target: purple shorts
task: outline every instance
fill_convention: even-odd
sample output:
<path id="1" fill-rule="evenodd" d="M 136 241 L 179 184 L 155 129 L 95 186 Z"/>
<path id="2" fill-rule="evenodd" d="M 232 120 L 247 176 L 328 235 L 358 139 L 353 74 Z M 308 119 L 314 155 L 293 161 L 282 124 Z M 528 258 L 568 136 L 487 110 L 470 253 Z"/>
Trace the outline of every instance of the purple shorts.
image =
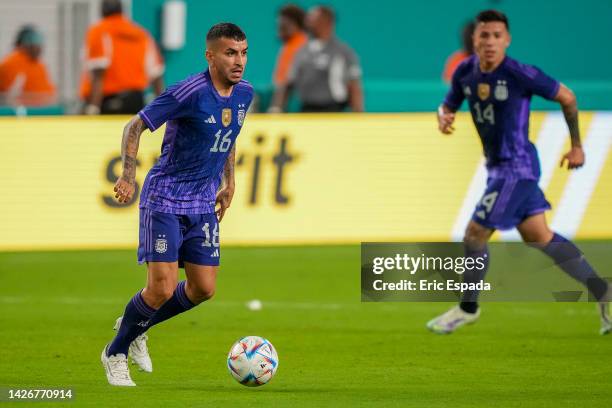
<path id="1" fill-rule="evenodd" d="M 529 217 L 551 209 L 551 205 L 546 199 L 536 180 L 505 178 L 489 178 L 484 195 L 478 203 L 472 216 L 472 220 L 485 227 L 492 229 L 506 230 L 513 228 Z"/>
<path id="2" fill-rule="evenodd" d="M 218 266 L 220 258 L 219 224 L 215 213 L 190 215 L 182 215 L 158 212 L 145 208 L 140 208 L 140 217 L 138 263 L 151 262 L 172 262 L 179 261 L 180 267 L 185 262 L 201 265 Z"/>

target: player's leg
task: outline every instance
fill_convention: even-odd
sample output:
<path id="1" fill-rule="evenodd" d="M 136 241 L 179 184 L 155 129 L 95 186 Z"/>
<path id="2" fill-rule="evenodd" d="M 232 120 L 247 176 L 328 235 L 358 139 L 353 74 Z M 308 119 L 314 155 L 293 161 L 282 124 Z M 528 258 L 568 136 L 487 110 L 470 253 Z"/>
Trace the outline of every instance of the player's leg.
<path id="1" fill-rule="evenodd" d="M 586 286 L 596 300 L 605 301 L 600 304 L 601 328 L 602 335 L 612 331 L 612 324 L 607 309 L 607 304 L 609 300 L 608 283 L 597 274 L 579 249 L 573 242 L 554 232 L 548 227 L 544 212 L 528 216 L 517 228 L 525 242 L 538 248 L 554 260 L 557 266 L 573 278 Z"/>
<path id="2" fill-rule="evenodd" d="M 179 282 L 172 295 L 151 318 L 150 325 L 154 325 L 187 311 L 213 296 L 215 288 L 216 276 L 220 259 L 219 226 L 215 213 L 184 216 L 180 220 L 184 228 L 184 238 L 179 251 L 179 257 L 184 264 L 187 280 Z"/>
<path id="3" fill-rule="evenodd" d="M 463 275 L 463 281 L 467 283 L 476 283 L 483 280 L 488 270 L 489 262 L 489 253 L 487 244 L 495 229 L 488 228 L 472 220 L 468 225 L 464 238 L 464 248 L 466 258 L 480 258 L 484 260 L 484 268 L 467 268 Z M 475 290 L 467 290 L 463 295 L 459 306 L 464 312 L 473 314 L 477 312 L 479 308 L 477 303 L 478 299 L 479 291 Z"/>
<path id="4" fill-rule="evenodd" d="M 150 325 L 150 320 L 158 308 L 162 304 L 171 296 L 177 281 L 178 269 L 178 250 L 182 236 L 178 220 L 175 215 L 156 212 L 148 209 L 140 209 L 140 227 L 138 257 L 139 263 L 147 262 L 147 283 L 145 288 L 137 293 L 127 304 L 119 325 L 116 336 L 110 344 L 106 346 L 102 355 L 102 360 L 109 382 L 113 385 L 134 385 L 129 376 L 129 371 L 127 367 L 127 359 L 128 355 L 145 371 L 152 371 L 152 366 L 146 345 L 146 338 L 143 334 Z"/>
<path id="5" fill-rule="evenodd" d="M 212 298 L 214 295 L 216 287 L 216 278 L 219 266 L 201 265 L 185 262 L 185 272 L 187 278 L 185 288 L 187 297 L 189 298 L 191 302 L 197 305 Z"/>
<path id="6" fill-rule="evenodd" d="M 489 265 L 488 241 L 493 233 L 498 228 L 504 228 L 513 222 L 507 215 L 513 211 L 514 202 L 513 197 L 516 189 L 517 179 L 488 178 L 486 190 L 477 205 L 464 235 L 464 250 L 466 258 L 483 258 L 485 267 L 480 269 L 475 268 L 467 269 L 463 275 L 463 282 L 477 282 L 484 279 Z M 480 310 L 477 302 L 479 291 L 465 291 L 459 305 L 455 306 L 443 314 L 429 321 L 426 327 L 435 332 L 441 334 L 447 334 L 466 324 L 474 322 L 479 318 Z"/>
<path id="7" fill-rule="evenodd" d="M 115 338 L 109 347 L 109 355 L 112 355 L 121 353 L 127 355 L 128 350 L 135 339 L 143 334 L 152 324 L 152 318 L 156 312 L 172 295 L 177 282 L 178 270 L 178 262 L 149 262 L 148 267 L 146 287 L 137 293 L 126 306 L 119 329 Z M 133 353 L 129 355 L 134 358 Z M 148 360 L 148 351 L 146 357 Z M 151 371 L 146 368 L 145 371 Z"/>
<path id="8" fill-rule="evenodd" d="M 460 303 L 441 315 L 431 320 L 427 324 L 427 328 L 436 333 L 441 334 L 447 334 L 451 333 L 460 327 L 474 322 L 478 319 L 480 312 L 477 301 L 479 292 L 475 290 L 464 292 Z M 464 237 L 464 249 L 466 258 L 480 258 L 484 259 L 485 267 L 479 270 L 475 268 L 466 269 L 463 275 L 463 281 L 469 283 L 475 283 L 484 279 L 488 266 L 489 257 L 487 243 L 494 231 L 494 230 L 481 225 L 473 220 L 471 220 L 466 229 Z M 478 263 L 473 262 L 474 265 Z"/>
<path id="9" fill-rule="evenodd" d="M 102 360 L 110 385 L 136 385 L 131 381 L 127 364 L 128 355 L 136 362 L 141 369 L 148 372 L 152 372 L 152 364 L 149 356 L 144 333 L 150 325 L 150 321 L 157 308 L 167 300 L 172 295 L 172 288 L 176 285 L 178 268 L 178 262 L 148 262 L 147 284 L 145 288 L 137 293 L 126 305 L 116 336 L 110 344 L 105 347 L 102 356 Z"/>
<path id="10" fill-rule="evenodd" d="M 216 275 L 218 267 L 216 266 L 199 265 L 185 262 L 184 266 L 187 280 L 178 283 L 172 295 L 159 309 L 152 317 L 150 325 L 152 326 L 162 322 L 189 310 L 212 297 L 214 293 Z"/>

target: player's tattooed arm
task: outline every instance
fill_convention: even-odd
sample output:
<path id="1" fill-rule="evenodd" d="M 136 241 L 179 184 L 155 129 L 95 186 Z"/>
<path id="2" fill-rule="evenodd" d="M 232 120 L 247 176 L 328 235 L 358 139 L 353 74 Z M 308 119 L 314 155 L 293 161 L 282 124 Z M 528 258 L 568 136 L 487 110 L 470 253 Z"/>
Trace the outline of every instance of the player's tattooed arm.
<path id="1" fill-rule="evenodd" d="M 140 137 L 146 127 L 140 116 L 134 116 L 125 127 L 123 133 L 121 154 L 123 163 L 123 177 L 130 181 L 134 181 L 136 169 L 136 159 L 139 146 Z"/>
<path id="2" fill-rule="evenodd" d="M 561 84 L 555 100 L 560 103 L 569 130 L 571 142 L 571 150 L 563 156 L 560 164 L 561 168 L 567 160 L 567 169 L 573 169 L 581 167 L 585 161 L 584 153 L 582 149 L 579 127 L 577 101 L 575 95 L 569 88 L 562 84 Z"/>
<path id="3" fill-rule="evenodd" d="M 561 84 L 555 100 L 559 102 L 562 108 L 567 125 L 569 129 L 572 146 L 581 146 L 580 132 L 578 122 L 578 111 L 576 98 L 573 92 L 563 84 Z"/>
<path id="4" fill-rule="evenodd" d="M 234 194 L 235 188 L 234 170 L 235 162 L 235 153 L 236 149 L 235 143 L 226 160 L 223 172 L 222 188 L 218 192 L 216 198 L 216 212 L 219 222 L 223 219 L 225 212 L 230 206 Z"/>
<path id="5" fill-rule="evenodd" d="M 131 200 L 135 190 L 135 176 L 137 164 L 137 154 L 139 146 L 140 136 L 146 128 L 146 126 L 140 117 L 136 115 L 127 123 L 124 129 L 123 134 L 121 150 L 121 154 L 123 165 L 123 170 L 122 175 L 117 181 L 114 188 L 115 196 L 120 203 L 126 203 Z"/>
<path id="6" fill-rule="evenodd" d="M 236 145 L 234 144 L 226 160 L 224 168 L 224 184 L 227 188 L 228 185 L 232 190 L 235 188 L 235 178 L 234 174 L 235 160 Z"/>

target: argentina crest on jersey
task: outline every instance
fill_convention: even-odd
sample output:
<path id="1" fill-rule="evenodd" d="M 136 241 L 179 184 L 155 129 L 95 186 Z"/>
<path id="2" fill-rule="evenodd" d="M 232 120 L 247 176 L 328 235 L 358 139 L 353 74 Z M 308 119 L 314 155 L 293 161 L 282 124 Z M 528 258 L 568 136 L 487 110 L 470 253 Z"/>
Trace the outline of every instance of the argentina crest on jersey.
<path id="1" fill-rule="evenodd" d="M 232 109 L 230 108 L 226 108 L 222 110 L 222 122 L 224 127 L 228 127 L 231 123 L 232 117 Z"/>
<path id="2" fill-rule="evenodd" d="M 507 81 L 503 80 L 498 80 L 496 86 L 494 90 L 494 96 L 496 100 L 502 101 L 506 100 L 508 98 L 508 94 Z"/>
<path id="3" fill-rule="evenodd" d="M 245 104 L 239 104 L 238 107 L 239 109 L 237 113 L 237 122 L 239 126 L 242 126 L 245 118 L 246 112 L 244 108 L 245 106 Z"/>

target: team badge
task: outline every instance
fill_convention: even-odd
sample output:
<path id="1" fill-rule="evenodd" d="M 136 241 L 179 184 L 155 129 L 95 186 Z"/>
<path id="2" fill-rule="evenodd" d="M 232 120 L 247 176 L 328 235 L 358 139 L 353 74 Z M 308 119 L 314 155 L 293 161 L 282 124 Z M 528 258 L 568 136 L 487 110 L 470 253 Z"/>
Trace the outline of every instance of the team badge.
<path id="1" fill-rule="evenodd" d="M 232 110 L 229 108 L 227 108 L 222 110 L 222 122 L 224 126 L 225 127 L 229 126 L 231 122 L 232 118 Z"/>
<path id="2" fill-rule="evenodd" d="M 240 109 L 237 113 L 237 122 L 239 126 L 242 126 L 244 121 L 246 112 L 245 111 L 244 109 Z"/>
<path id="3" fill-rule="evenodd" d="M 508 93 L 507 82 L 504 80 L 498 80 L 496 86 L 494 90 L 494 96 L 496 100 L 502 101 L 506 100 L 508 97 Z"/>
<path id="4" fill-rule="evenodd" d="M 162 238 L 158 238 L 155 242 L 155 251 L 158 253 L 164 253 L 166 252 L 168 247 L 167 244 L 167 240 Z"/>
<path id="5" fill-rule="evenodd" d="M 485 100 L 489 97 L 490 93 L 490 85 L 487 83 L 479 83 L 478 86 L 477 91 L 478 95 L 481 100 Z"/>

